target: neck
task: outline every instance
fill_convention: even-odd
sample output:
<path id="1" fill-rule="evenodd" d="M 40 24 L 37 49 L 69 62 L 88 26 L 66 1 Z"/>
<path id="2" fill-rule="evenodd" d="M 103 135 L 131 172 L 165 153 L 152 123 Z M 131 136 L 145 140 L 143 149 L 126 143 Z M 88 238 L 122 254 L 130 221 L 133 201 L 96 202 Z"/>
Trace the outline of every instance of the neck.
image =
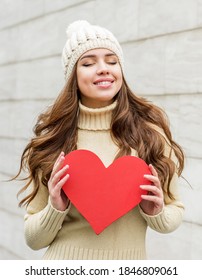
<path id="1" fill-rule="evenodd" d="M 111 126 L 112 111 L 116 106 L 117 102 L 116 101 L 111 104 L 107 106 L 100 108 L 89 108 L 85 106 L 79 102 L 79 113 L 78 128 L 82 129 L 91 130 L 110 130 Z"/>
<path id="2" fill-rule="evenodd" d="M 89 108 L 96 109 L 106 107 L 110 105 L 114 102 L 113 100 L 107 101 L 91 100 L 87 99 L 89 98 L 81 97 L 81 102 L 84 106 Z"/>

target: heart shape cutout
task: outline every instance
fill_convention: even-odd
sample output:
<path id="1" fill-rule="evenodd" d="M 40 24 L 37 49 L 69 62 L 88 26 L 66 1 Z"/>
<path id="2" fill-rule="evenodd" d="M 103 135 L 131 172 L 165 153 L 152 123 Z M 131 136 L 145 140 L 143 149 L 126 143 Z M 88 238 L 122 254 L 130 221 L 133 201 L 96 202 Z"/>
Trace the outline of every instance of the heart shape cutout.
<path id="1" fill-rule="evenodd" d="M 65 158 L 64 165 L 68 164 L 70 168 L 66 171 L 70 176 L 66 183 L 63 185 L 63 190 L 67 196 L 77 209 L 85 218 L 90 224 L 97 235 L 113 222 L 127 213 L 140 203 L 142 194 L 146 194 L 145 190 L 140 189 L 139 185 L 148 185 L 152 183 L 143 177 L 144 174 L 151 174 L 149 167 L 142 159 L 132 156 L 124 156 L 115 160 L 110 166 L 106 168 L 98 156 L 92 152 L 85 150 L 75 150 L 66 155 Z"/>

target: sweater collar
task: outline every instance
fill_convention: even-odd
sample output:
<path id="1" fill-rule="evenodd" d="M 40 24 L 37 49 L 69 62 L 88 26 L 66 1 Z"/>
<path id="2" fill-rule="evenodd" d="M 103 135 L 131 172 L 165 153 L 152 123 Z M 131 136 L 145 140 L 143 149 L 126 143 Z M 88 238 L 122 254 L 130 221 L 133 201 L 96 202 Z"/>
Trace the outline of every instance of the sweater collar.
<path id="1" fill-rule="evenodd" d="M 99 108 L 91 108 L 84 106 L 79 100 L 79 113 L 78 124 L 78 128 L 82 129 L 91 130 L 108 130 L 110 129 L 112 114 L 113 109 L 117 106 L 117 101 L 115 101 L 111 104 L 105 107 Z"/>

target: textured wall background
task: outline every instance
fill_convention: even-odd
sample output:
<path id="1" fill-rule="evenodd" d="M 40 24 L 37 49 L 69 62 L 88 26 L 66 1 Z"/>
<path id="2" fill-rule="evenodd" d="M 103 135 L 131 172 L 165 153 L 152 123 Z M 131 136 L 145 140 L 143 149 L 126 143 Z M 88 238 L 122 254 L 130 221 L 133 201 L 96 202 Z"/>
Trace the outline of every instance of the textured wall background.
<path id="1" fill-rule="evenodd" d="M 124 50 L 126 63 L 126 78 L 131 86 L 139 95 L 143 95 L 165 109 L 169 116 L 174 137 L 184 148 L 186 155 L 186 167 L 183 175 L 193 187 L 191 189 L 185 180 L 181 180 L 181 196 L 186 208 L 184 221 L 181 227 L 173 233 L 164 235 L 148 230 L 147 242 L 149 258 L 154 259 L 202 259 L 202 213 L 201 209 L 202 187 L 200 175 L 202 168 L 202 33 L 202 0 L 65 0 L 52 1 L 44 0 L 0 0 L 0 230 L 0 259 L 34 259 L 41 258 L 43 251 L 37 252 L 31 251 L 24 242 L 23 229 L 23 220 L 24 210 L 18 208 L 16 194 L 21 185 L 17 182 L 5 183 L 4 181 L 17 172 L 21 153 L 27 141 L 32 134 L 32 128 L 39 113 L 56 97 L 63 85 L 63 74 L 61 64 L 61 52 L 66 40 L 65 31 L 68 24 L 77 19 L 86 19 L 92 23 L 104 26 L 111 30 L 118 38 Z"/>

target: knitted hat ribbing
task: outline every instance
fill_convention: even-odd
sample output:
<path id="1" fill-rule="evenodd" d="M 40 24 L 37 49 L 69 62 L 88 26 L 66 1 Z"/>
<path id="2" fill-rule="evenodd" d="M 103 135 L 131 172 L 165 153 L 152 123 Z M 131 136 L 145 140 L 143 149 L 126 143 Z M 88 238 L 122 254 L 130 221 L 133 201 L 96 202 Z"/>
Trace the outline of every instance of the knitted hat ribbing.
<path id="1" fill-rule="evenodd" d="M 116 54 L 119 60 L 121 66 L 123 71 L 123 56 L 122 49 L 119 43 L 112 33 L 108 30 L 99 26 L 93 25 L 84 20 L 80 20 L 74 22 L 68 26 L 66 33 L 67 33 L 67 40 L 62 52 L 62 62 L 64 69 L 65 80 L 68 80 L 70 76 L 74 66 L 81 55 L 87 51 L 92 49 L 101 48 L 105 48 L 110 50 Z"/>

